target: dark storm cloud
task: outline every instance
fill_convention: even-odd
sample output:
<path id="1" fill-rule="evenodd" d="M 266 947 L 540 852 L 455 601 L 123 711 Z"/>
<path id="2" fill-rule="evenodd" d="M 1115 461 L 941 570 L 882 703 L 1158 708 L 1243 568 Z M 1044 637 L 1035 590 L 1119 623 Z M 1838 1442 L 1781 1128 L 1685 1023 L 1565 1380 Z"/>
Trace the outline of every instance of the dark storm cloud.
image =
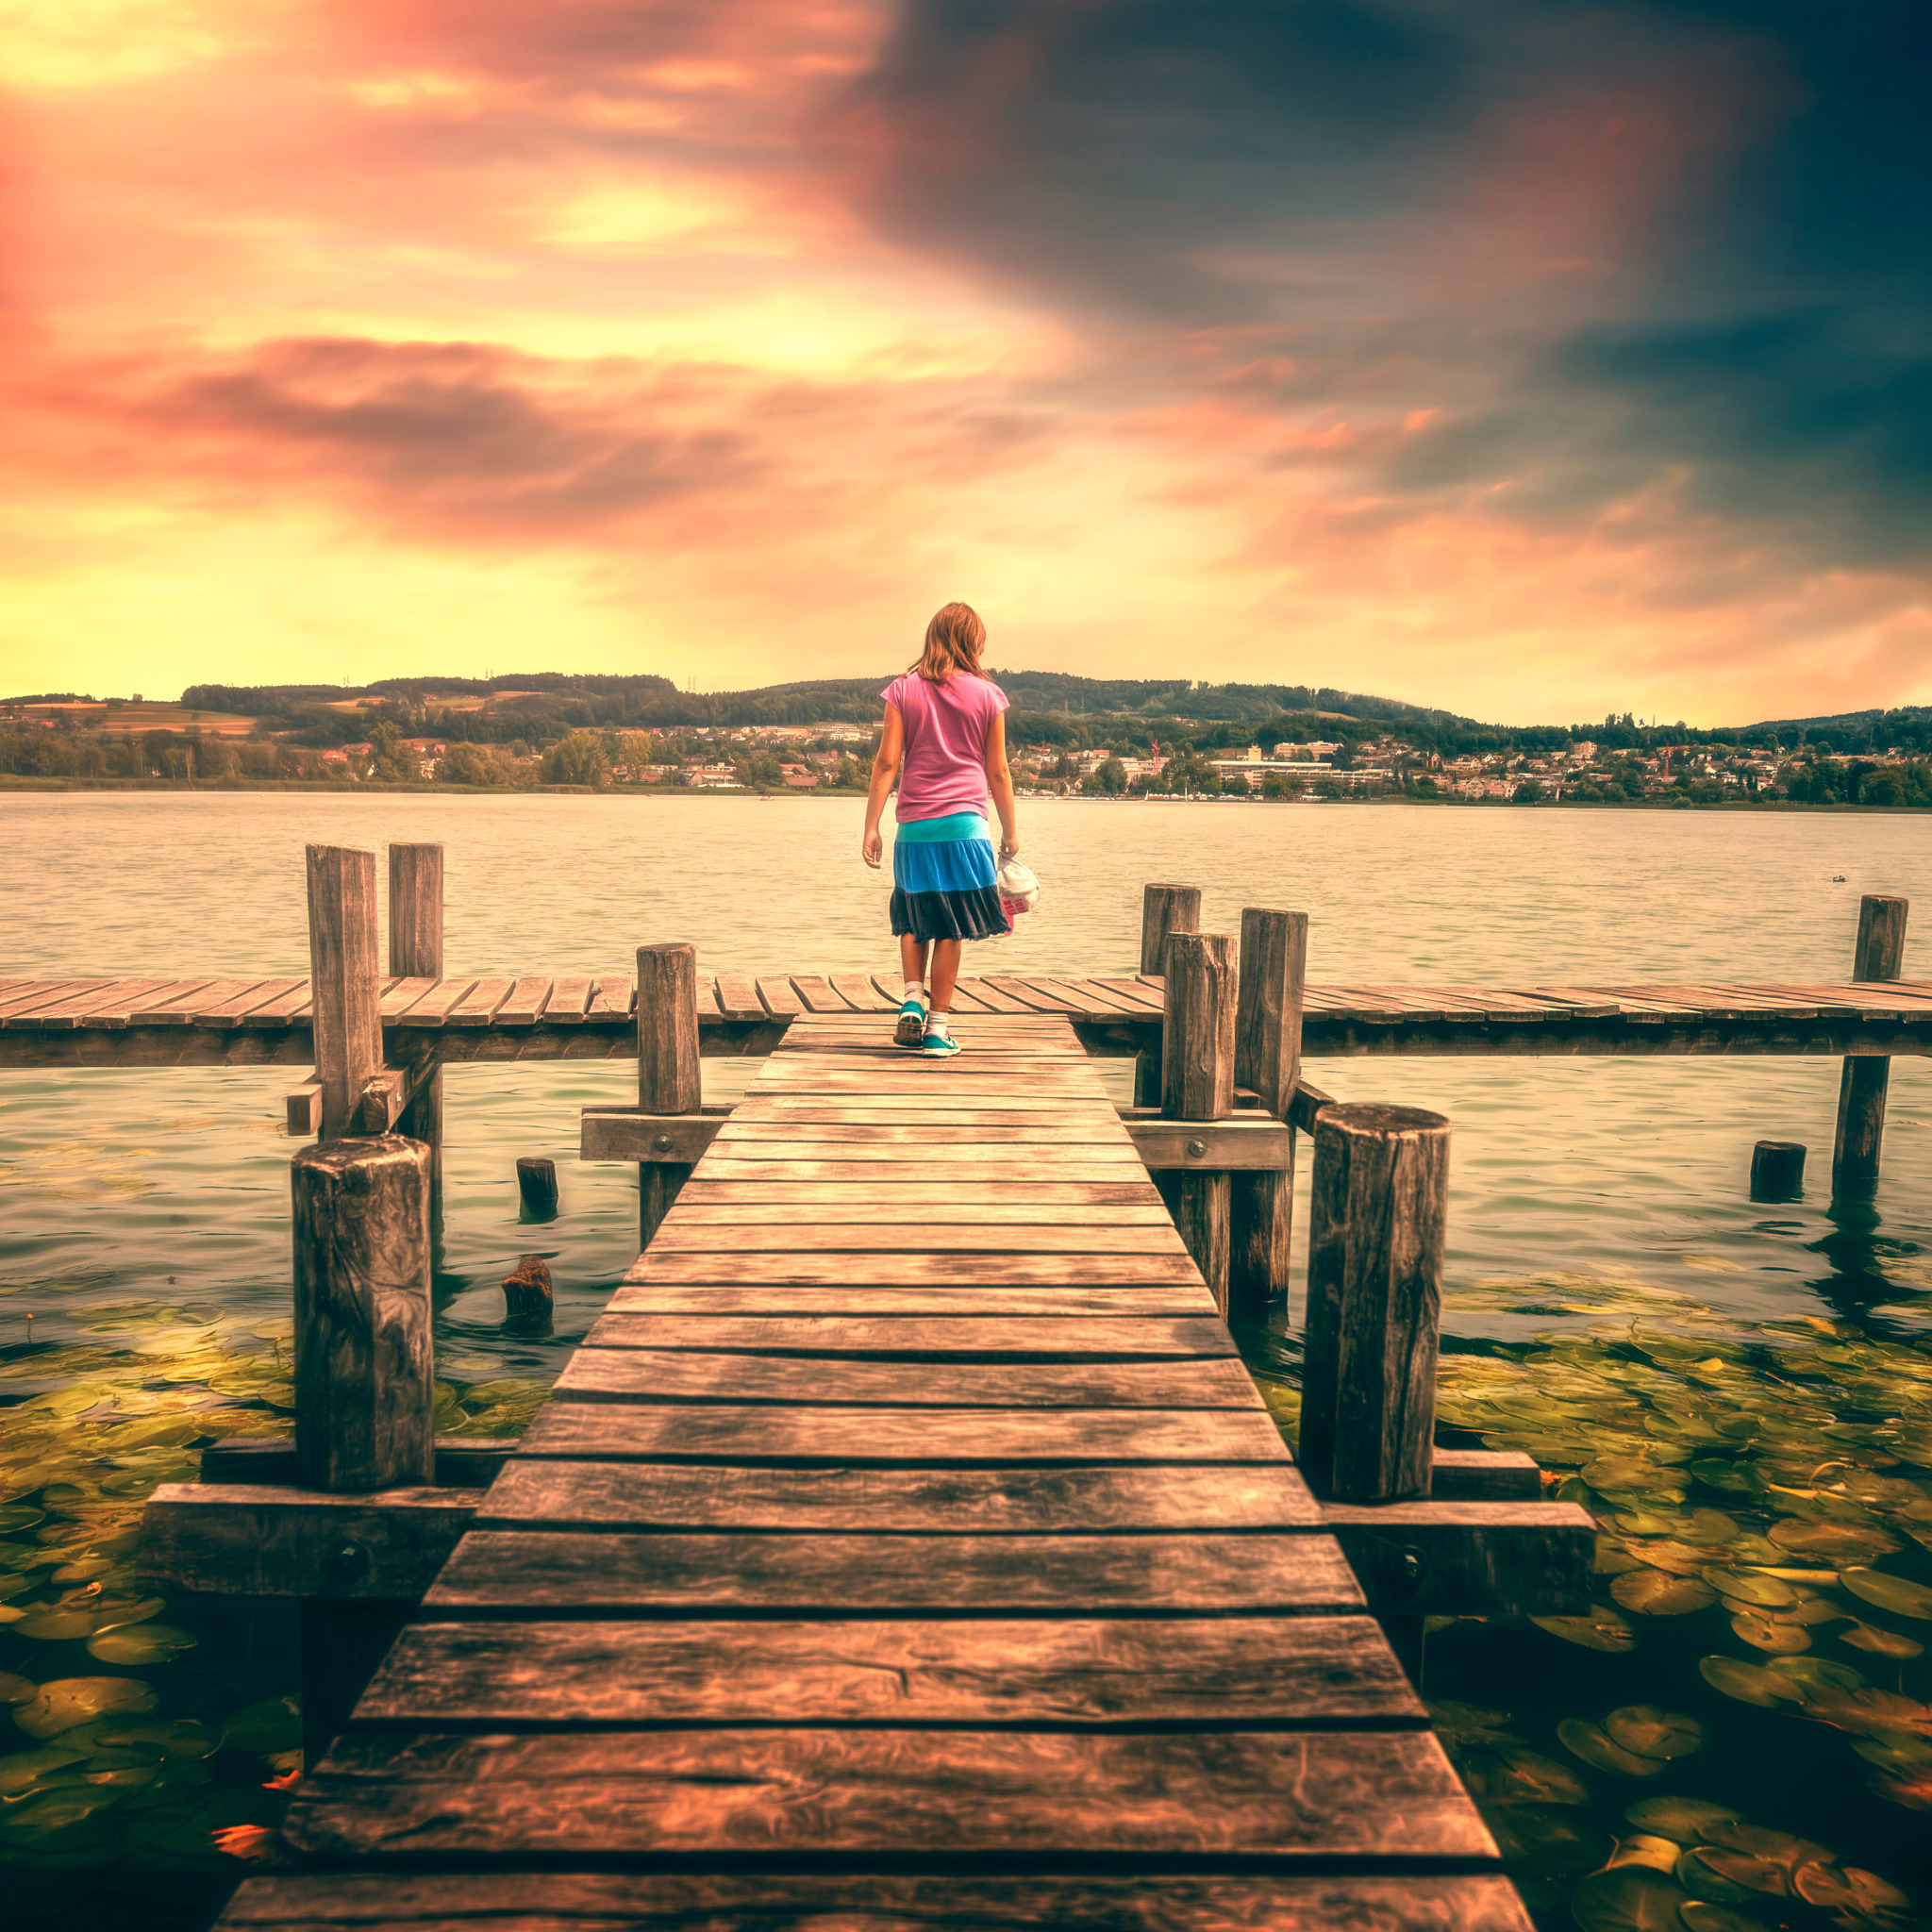
<path id="1" fill-rule="evenodd" d="M 1684 0 L 1472 8 L 1420 0 L 1135 0 L 1048 8 L 1016 0 L 911 0 L 870 74 L 852 89 L 824 134 L 879 225 L 900 237 L 1157 326 L 1276 323 L 1304 397 L 1313 330 L 1407 328 L 1437 345 L 1417 366 L 1418 389 L 1449 411 L 1374 475 L 1382 489 L 1423 498 L 1508 486 L 1498 503 L 1537 521 L 1588 516 L 1634 492 L 1666 489 L 1685 509 L 1746 525 L 1774 520 L 1815 559 L 1872 565 L 1931 553 L 1932 377 L 1924 355 L 1932 308 L 1932 34 L 1922 0 Z M 1545 256 L 1559 252 L 1572 211 L 1615 196 L 1629 179 L 1622 223 L 1578 242 L 1590 275 L 1484 279 L 1481 251 L 1515 222 Z M 1611 100 L 1600 137 L 1570 105 Z M 1441 258 L 1475 263 L 1459 283 Z"/>

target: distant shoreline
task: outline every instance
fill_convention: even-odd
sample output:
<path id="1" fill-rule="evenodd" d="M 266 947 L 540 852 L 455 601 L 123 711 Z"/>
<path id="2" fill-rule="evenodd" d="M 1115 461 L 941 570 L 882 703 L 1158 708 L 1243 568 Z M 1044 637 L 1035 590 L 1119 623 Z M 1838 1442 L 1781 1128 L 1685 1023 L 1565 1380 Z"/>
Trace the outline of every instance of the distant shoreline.
<path id="1" fill-rule="evenodd" d="M 678 785 L 606 787 L 558 785 L 479 787 L 416 782 L 242 779 L 192 780 L 40 777 L 0 774 L 0 792 L 303 793 L 353 797 L 367 796 L 513 797 L 541 795 L 606 798 L 686 799 L 748 797 L 862 802 L 866 792 L 856 789 L 772 787 L 706 788 Z M 1663 795 L 1620 801 L 1552 799 L 1522 802 L 1503 798 L 1420 797 L 1395 792 L 1325 799 L 1153 795 L 1071 793 L 1023 798 L 1024 804 L 1135 805 L 1147 802 L 1276 807 L 1307 805 L 1467 809 L 1639 811 L 1893 815 L 1926 815 L 1932 808 L 1924 806 L 1868 806 L 1853 803 L 1820 804 L 1786 799 L 1743 799 L 1703 802 Z"/>

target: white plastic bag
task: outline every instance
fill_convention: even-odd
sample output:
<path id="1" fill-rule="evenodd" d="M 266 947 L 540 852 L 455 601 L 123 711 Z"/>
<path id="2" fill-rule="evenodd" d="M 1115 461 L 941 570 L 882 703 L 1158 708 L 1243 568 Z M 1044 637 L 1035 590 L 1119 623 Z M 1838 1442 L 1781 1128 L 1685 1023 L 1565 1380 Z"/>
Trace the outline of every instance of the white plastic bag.
<path id="1" fill-rule="evenodd" d="M 997 868 L 996 884 L 1003 908 L 1009 921 L 1034 909 L 1038 902 L 1041 889 L 1037 877 L 1029 868 L 1016 858 L 1009 858 L 1001 860 Z"/>

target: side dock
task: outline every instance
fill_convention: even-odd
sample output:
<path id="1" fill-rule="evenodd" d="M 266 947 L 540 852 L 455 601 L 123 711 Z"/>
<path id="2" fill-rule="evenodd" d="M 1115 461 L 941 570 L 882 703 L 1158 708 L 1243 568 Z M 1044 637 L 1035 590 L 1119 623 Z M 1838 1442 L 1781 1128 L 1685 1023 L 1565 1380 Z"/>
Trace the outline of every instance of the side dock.
<path id="1" fill-rule="evenodd" d="M 933 1066 L 881 1045 L 876 1025 L 819 1016 L 797 1023 L 701 1160 L 375 1677 L 345 1731 L 298 1789 L 285 1837 L 308 1869 L 245 1881 L 225 1929 L 494 1924 L 517 1925 L 1407 1926 L 1507 1932 L 1529 1924 L 1309 1488 L 1303 1482 L 1092 1066 L 1062 1019 L 985 1018 L 960 1061 Z"/>

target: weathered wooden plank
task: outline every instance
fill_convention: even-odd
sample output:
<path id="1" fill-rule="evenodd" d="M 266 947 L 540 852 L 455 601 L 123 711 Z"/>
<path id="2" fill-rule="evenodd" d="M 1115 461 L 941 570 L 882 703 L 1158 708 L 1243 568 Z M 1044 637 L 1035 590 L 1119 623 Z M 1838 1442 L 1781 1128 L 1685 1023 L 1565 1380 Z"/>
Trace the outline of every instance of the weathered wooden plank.
<path id="1" fill-rule="evenodd" d="M 1359 1609 L 1362 1595 L 1334 1540 L 1309 1531 L 1118 1535 L 770 1535 L 758 1533 L 525 1532 L 473 1530 L 465 1536 L 424 1599 L 427 1610 L 651 1610 L 685 1615 L 708 1609 L 842 1617 L 901 1612 L 969 1612 L 976 1616 L 1037 1613 L 1293 1613 Z"/>
<path id="2" fill-rule="evenodd" d="M 129 1020 L 136 1025 L 187 1025 L 192 1024 L 197 1011 L 217 1007 L 249 993 L 263 983 L 259 975 L 238 975 L 204 983 L 192 993 L 178 995 L 167 992 L 152 993 L 136 1002 Z"/>
<path id="3" fill-rule="evenodd" d="M 516 985 L 510 976 L 480 979 L 447 1013 L 447 1024 L 458 1026 L 480 1026 L 489 1024 L 496 1012 L 508 1000 Z M 406 1017 L 404 1024 L 414 1024 Z"/>
<path id="4" fill-rule="evenodd" d="M 1432 1500 L 1485 1501 L 1535 1501 L 1542 1495 L 1541 1472 L 1535 1460 L 1523 1452 L 1434 1448 L 1430 1493 Z"/>
<path id="5" fill-rule="evenodd" d="M 1259 1393 L 1238 1359 L 980 1363 L 949 1359 L 941 1363 L 830 1357 L 798 1357 L 585 1346 L 571 1356 L 553 1387 L 555 1400 L 608 1403 L 737 1403 L 814 1407 L 1073 1409 L 1149 1408 L 1240 1409 L 1262 1407 Z"/>
<path id="6" fill-rule="evenodd" d="M 420 1001 L 435 995 L 443 983 L 440 976 L 417 976 L 392 977 L 385 983 L 379 1005 L 380 1017 L 385 1025 L 400 1024 L 403 1015 Z"/>
<path id="7" fill-rule="evenodd" d="M 747 974 L 727 973 L 717 975 L 716 988 L 720 1011 L 728 1019 L 762 1020 L 767 1015 L 755 979 Z"/>
<path id="8" fill-rule="evenodd" d="M 1201 1278 L 1186 1256 L 1052 1256 L 753 1254 L 704 1256 L 679 1253 L 660 1256 L 648 1251 L 626 1278 L 640 1281 L 729 1285 L 810 1283 L 851 1285 L 866 1282 L 899 1285 L 940 1284 L 1088 1285 L 1197 1281 Z"/>
<path id="9" fill-rule="evenodd" d="M 832 987 L 856 1011 L 880 1013 L 894 1011 L 900 1003 L 896 998 L 889 999 L 881 994 L 865 974 L 834 973 L 828 976 Z"/>
<path id="10" fill-rule="evenodd" d="M 725 1159 L 713 1151 L 708 1158 L 707 1176 L 718 1182 L 807 1182 L 824 1184 L 850 1183 L 887 1186 L 902 1174 L 908 1186 L 929 1186 L 931 1168 L 920 1165 L 809 1159 Z M 1119 1181 L 1128 1173 L 1143 1172 L 1137 1160 L 1070 1160 L 1054 1164 L 1051 1171 L 1055 1181 L 1075 1183 L 1106 1183 Z M 1000 1170 L 980 1162 L 975 1168 L 992 1176 Z"/>
<path id="11" fill-rule="evenodd" d="M 112 981 L 73 983 L 56 982 L 25 982 L 11 989 L 13 999 L 0 1003 L 0 1025 L 31 1030 L 71 1030 L 77 1025 L 125 1027 L 135 1005 L 157 994 L 167 998 L 198 983 L 151 976 Z M 65 983 L 70 989 L 63 993 L 57 990 Z"/>
<path id="12" fill-rule="evenodd" d="M 729 1197 L 718 1202 L 691 1203 L 689 1187 L 664 1226 L 684 1229 L 784 1225 L 798 1228 L 874 1224 L 889 1218 L 890 1204 L 898 1199 L 904 1207 L 903 1190 L 819 1189 L 810 1202 L 770 1203 L 768 1188 L 732 1186 Z M 921 1202 L 911 1213 L 922 1230 L 944 1226 L 1142 1229 L 1171 1229 L 1171 1219 L 1158 1199 L 1133 1204 L 1040 1204 L 1028 1198 L 1008 1204 L 1000 1200 Z"/>
<path id="13" fill-rule="evenodd" d="M 358 1723 L 434 1727 L 591 1724 L 652 1729 L 673 1724 L 802 1726 L 814 1724 L 1107 1729 L 1185 1724 L 1206 1729 L 1318 1727 L 1422 1728 L 1427 1717 L 1372 1621 L 1356 1616 L 1259 1619 L 880 1623 L 861 1624 L 745 1623 L 435 1623 L 407 1628 L 357 1709 Z"/>
<path id="14" fill-rule="evenodd" d="M 391 1486 L 376 1497 L 258 1483 L 204 1482 L 157 1487 L 143 1511 L 139 1564 L 142 1576 L 168 1589 L 210 1594 L 296 1599 L 389 1600 L 417 1597 L 427 1588 L 467 1529 L 482 1490 Z"/>
<path id="15" fill-rule="evenodd" d="M 201 1476 L 204 1485 L 265 1485 L 294 1486 L 299 1478 L 293 1439 L 286 1437 L 220 1438 L 200 1452 Z M 480 1490 L 493 1481 L 520 1442 L 514 1438 L 456 1436 L 436 1438 L 434 1445 L 434 1476 L 437 1489 Z M 368 1500 L 347 1497 L 344 1502 Z"/>
<path id="16" fill-rule="evenodd" d="M 1056 1856 L 1491 1859 L 1494 1846 L 1433 1736 L 1417 1732 L 1182 1733 L 1151 1737 L 956 1731 L 675 1731 L 479 1737 L 370 1731 L 345 1736 L 297 1790 L 283 1835 L 298 1855 L 326 1858 L 596 1857 L 725 1852 L 737 1862 L 790 1855 L 953 1854 L 989 1862 Z"/>
<path id="17" fill-rule="evenodd" d="M 1208 1318 L 1152 1319 L 1141 1317 L 1054 1319 L 992 1317 L 915 1318 L 878 1317 L 839 1318 L 761 1317 L 738 1320 L 689 1319 L 614 1312 L 600 1315 L 585 1340 L 590 1347 L 693 1350 L 711 1354 L 740 1352 L 761 1355 L 914 1360 L 1046 1361 L 1238 1358 L 1238 1350 L 1224 1324 Z M 1500 1457 L 1509 1452 L 1476 1452 Z"/>
<path id="18" fill-rule="evenodd" d="M 958 990 L 970 991 L 980 1006 L 991 1012 L 1006 1015 L 1029 1014 L 1032 1009 L 983 978 L 962 977 L 958 984 Z"/>
<path id="19" fill-rule="evenodd" d="M 852 1005 L 836 991 L 827 978 L 818 975 L 791 975 L 790 984 L 795 996 L 808 1013 L 850 1013 L 853 1009 Z"/>
<path id="20" fill-rule="evenodd" d="M 927 1121 L 935 1125 L 1032 1125 L 1045 1123 L 1110 1124 L 1121 1119 L 1117 1108 L 1101 1098 L 1001 1096 L 990 1102 L 976 1102 L 970 1096 L 956 1100 L 941 1092 L 917 1107 L 873 1103 L 861 1098 L 772 1092 L 759 1089 L 735 1110 L 735 1118 L 774 1124 L 789 1121 L 814 1124 L 891 1126 Z"/>
<path id="21" fill-rule="evenodd" d="M 1250 1116 L 1214 1121 L 1130 1119 L 1121 1124 L 1136 1157 L 1149 1169 L 1210 1173 L 1236 1170 L 1287 1173 L 1291 1163 L 1291 1129 L 1274 1120 Z"/>
<path id="22" fill-rule="evenodd" d="M 724 1147 L 761 1147 L 768 1144 L 868 1148 L 912 1144 L 950 1150 L 961 1147 L 998 1149 L 1017 1145 L 1030 1150 L 1016 1164 L 1031 1160 L 1031 1148 L 1041 1146 L 1107 1147 L 1121 1152 L 1129 1141 L 1119 1120 L 1096 1111 L 1082 1118 L 1057 1121 L 1051 1116 L 1030 1116 L 1027 1124 L 999 1126 L 933 1122 L 885 1124 L 808 1121 L 791 1115 L 765 1119 L 748 1108 L 726 1121 L 717 1137 Z"/>
<path id="23" fill-rule="evenodd" d="M 828 1932 L 925 1932 L 949 1924 L 995 1932 L 1531 1932 L 1531 1922 L 1513 1889 L 1501 1875 L 1180 1875 L 988 1878 L 926 1874 L 902 1875 L 580 1873 L 548 1870 L 541 1873 L 269 1874 L 245 1878 L 217 1924 L 219 1932 L 475 1932 L 486 1925 L 508 1932 L 726 1932 L 726 1927 L 822 1928 Z"/>
<path id="24" fill-rule="evenodd" d="M 465 1002 L 480 983 L 466 977 L 443 978 L 428 992 L 409 1006 L 400 1016 L 398 1024 L 407 1028 L 439 1028 L 446 1024 L 454 1011 Z"/>
<path id="25" fill-rule="evenodd" d="M 710 1158 L 721 1170 L 735 1162 L 821 1160 L 870 1166 L 913 1166 L 930 1174 L 937 1165 L 950 1172 L 966 1165 L 1008 1170 L 1022 1159 L 1026 1167 L 1045 1171 L 1067 1165 L 1085 1167 L 1114 1166 L 1132 1171 L 1142 1163 L 1124 1133 L 1117 1131 L 1105 1141 L 1060 1146 L 1043 1142 L 1026 1142 L 1024 1156 L 1016 1157 L 1008 1146 L 976 1141 L 946 1141 L 942 1156 L 914 1141 L 818 1140 L 808 1128 L 800 1128 L 797 1138 L 788 1140 L 724 1141 L 712 1147 Z"/>
<path id="26" fill-rule="evenodd" d="M 543 1012 L 543 1019 L 547 1024 L 580 1024 L 587 1014 L 595 983 L 591 975 L 567 975 L 558 977 L 553 984 Z"/>
<path id="27" fill-rule="evenodd" d="M 936 1468 L 1056 1464 L 1275 1463 L 1291 1459 L 1278 1431 L 1265 1412 L 1251 1410 L 1141 1410 L 872 1409 L 860 1421 L 848 1411 L 750 1406 L 602 1406 L 556 1402 L 541 1409 L 524 1439 L 525 1455 L 673 1462 L 740 1461 L 799 1466 L 880 1467 L 897 1464 Z"/>
<path id="28" fill-rule="evenodd" d="M 653 1241 L 655 1253 L 714 1253 L 726 1245 L 733 1253 L 802 1252 L 1044 1255 L 1185 1254 L 1174 1229 L 1156 1226 L 1048 1226 L 1033 1224 L 958 1226 L 932 1225 L 917 1215 L 893 1222 L 871 1224 L 851 1223 L 841 1225 L 786 1224 L 739 1225 L 726 1235 L 714 1225 L 667 1223 Z"/>
<path id="29" fill-rule="evenodd" d="M 595 976 L 591 998 L 586 1013 L 587 1022 L 620 1021 L 629 1018 L 634 1008 L 635 989 L 630 976 L 622 973 Z"/>
<path id="30" fill-rule="evenodd" d="M 1203 1283 L 1075 1287 L 1058 1284 L 1040 1287 L 974 1284 L 703 1285 L 664 1284 L 627 1278 L 607 1305 L 607 1316 L 617 1312 L 691 1316 L 758 1315 L 789 1316 L 929 1316 L 949 1319 L 971 1316 L 1025 1318 L 1184 1317 L 1215 1313 L 1213 1299 Z"/>
<path id="31" fill-rule="evenodd" d="M 838 1208 L 871 1203 L 924 1213 L 927 1208 L 946 1204 L 996 1206 L 1008 1200 L 1016 1206 L 1147 1206 L 1159 1203 L 1157 1191 L 1143 1177 L 1095 1182 L 1058 1179 L 924 1181 L 911 1177 L 888 1183 L 866 1172 L 835 1186 L 813 1183 L 762 1182 L 755 1187 L 702 1174 L 694 1175 L 679 1197 L 680 1205 L 738 1205 L 816 1204 Z"/>
<path id="32" fill-rule="evenodd" d="M 785 978 L 760 976 L 756 983 L 761 1005 L 769 1015 L 775 1019 L 789 1019 L 798 1016 L 807 1010 Z"/>
<path id="33" fill-rule="evenodd" d="M 304 979 L 281 996 L 250 1009 L 243 1017 L 242 1024 L 249 1028 L 285 1025 L 294 1023 L 306 1023 L 310 1009 L 310 983 Z M 392 982 L 385 981 L 381 990 L 382 996 L 386 998 Z M 89 1024 L 100 1024 L 91 1017 Z"/>
<path id="34" fill-rule="evenodd" d="M 1366 1506 L 1324 1505 L 1323 1523 L 1338 1536 L 1372 1607 L 1382 1614 L 1512 1616 L 1584 1614 L 1588 1609 L 1596 1525 L 1590 1514 L 1574 1504 L 1430 1500 Z"/>
<path id="35" fill-rule="evenodd" d="M 117 982 L 108 979 L 66 977 L 27 982 L 24 987 L 0 1001 L 0 1015 L 6 1020 L 13 1020 L 34 1011 L 52 1007 L 65 996 L 84 996 L 90 993 L 109 991 Z"/>
<path id="36" fill-rule="evenodd" d="M 673 1162 L 688 1169 L 700 1160 L 724 1124 L 716 1115 L 648 1113 L 635 1108 L 585 1108 L 580 1114 L 579 1158 L 589 1161 Z"/>
<path id="37" fill-rule="evenodd" d="M 534 1024 L 544 1010 L 552 983 L 551 977 L 547 974 L 517 977 L 510 991 L 497 1012 L 494 1024 L 499 1026 Z"/>
<path id="38" fill-rule="evenodd" d="M 1104 977 L 1086 982 L 1122 999 L 1127 1011 L 1135 1016 L 1152 1019 L 1164 1014 L 1164 996 L 1158 988 L 1152 988 L 1139 979 Z"/>
<path id="39" fill-rule="evenodd" d="M 245 992 L 204 1008 L 199 1003 L 192 1020 L 193 1025 L 219 1027 L 239 1025 L 256 1009 L 277 1002 L 298 989 L 306 990 L 308 981 L 286 976 L 260 981 Z"/>

